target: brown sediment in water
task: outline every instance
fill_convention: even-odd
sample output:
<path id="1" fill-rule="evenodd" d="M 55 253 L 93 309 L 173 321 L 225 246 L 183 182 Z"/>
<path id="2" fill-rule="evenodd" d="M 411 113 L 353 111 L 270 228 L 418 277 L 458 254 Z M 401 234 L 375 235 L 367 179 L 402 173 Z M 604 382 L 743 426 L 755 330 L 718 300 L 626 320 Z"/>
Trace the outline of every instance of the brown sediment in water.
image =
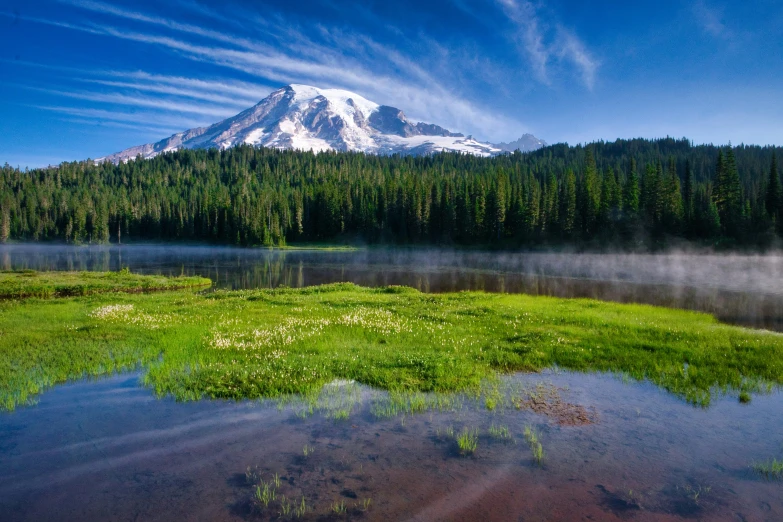
<path id="1" fill-rule="evenodd" d="M 565 389 L 549 384 L 539 384 L 534 391 L 529 391 L 526 398 L 519 398 L 513 402 L 518 409 L 525 409 L 552 419 L 560 426 L 581 426 L 593 424 L 598 422 L 598 412 L 593 408 L 587 408 L 581 404 L 571 403 L 564 400 L 561 393 Z"/>

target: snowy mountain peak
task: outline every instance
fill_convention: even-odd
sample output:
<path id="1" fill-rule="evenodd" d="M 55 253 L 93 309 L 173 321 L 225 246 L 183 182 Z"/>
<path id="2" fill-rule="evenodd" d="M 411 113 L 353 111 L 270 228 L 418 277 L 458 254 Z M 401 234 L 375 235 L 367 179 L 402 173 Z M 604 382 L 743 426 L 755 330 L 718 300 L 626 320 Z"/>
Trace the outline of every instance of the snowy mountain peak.
<path id="1" fill-rule="evenodd" d="M 187 130 L 155 143 L 134 147 L 98 160 L 117 163 L 138 157 L 151 158 L 161 153 L 186 148 L 227 148 L 242 144 L 259 145 L 284 149 L 311 150 L 317 152 L 329 150 L 344 151 L 357 151 L 376 154 L 391 154 L 395 153 L 419 155 L 443 151 L 456 151 L 485 156 L 501 153 L 501 148 L 448 130 L 435 124 L 409 121 L 401 109 L 380 105 L 352 92 L 339 89 L 326 89 L 300 84 L 292 84 L 276 90 L 256 105 L 232 117 L 209 126 Z"/>
<path id="2" fill-rule="evenodd" d="M 494 145 L 498 148 L 507 152 L 513 152 L 517 150 L 521 152 L 528 152 L 537 150 L 548 145 L 547 143 L 531 134 L 527 133 L 518 139 L 508 143 L 501 143 Z"/>
<path id="3" fill-rule="evenodd" d="M 294 100 L 299 103 L 308 103 L 318 98 L 323 98 L 327 100 L 334 110 L 345 115 L 349 115 L 352 117 L 357 112 L 361 113 L 362 117 L 366 119 L 374 112 L 378 109 L 379 105 L 360 96 L 349 91 L 338 89 L 321 89 L 316 87 L 298 84 L 292 84 L 280 90 L 290 90 L 294 92 Z"/>

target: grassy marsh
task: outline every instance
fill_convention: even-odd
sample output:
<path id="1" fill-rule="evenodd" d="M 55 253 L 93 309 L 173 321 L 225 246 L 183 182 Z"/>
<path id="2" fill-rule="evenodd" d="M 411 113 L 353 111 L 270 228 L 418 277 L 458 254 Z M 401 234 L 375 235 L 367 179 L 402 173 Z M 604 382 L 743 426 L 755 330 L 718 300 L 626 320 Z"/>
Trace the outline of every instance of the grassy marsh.
<path id="1" fill-rule="evenodd" d="M 393 392 L 389 401 L 375 410 L 378 417 L 454 407 L 456 403 L 421 392 L 478 391 L 484 383 L 503 373 L 558 367 L 572 370 L 615 372 L 634 379 L 646 379 L 695 404 L 708 405 L 715 393 L 759 392 L 783 382 L 783 335 L 720 324 L 711 316 L 687 311 L 585 300 L 471 292 L 433 295 L 402 287 L 366 288 L 344 283 L 306 288 L 200 293 L 186 290 L 138 295 L 122 293 L 85 295 L 81 297 L 0 301 L 0 408 L 13 409 L 55 383 L 92 375 L 101 375 L 140 366 L 146 370 L 143 381 L 160 395 L 171 395 L 183 401 L 203 398 L 252 399 L 318 393 L 326 383 L 349 381 Z M 344 418 L 353 409 L 351 400 L 327 406 L 336 419 Z M 499 397 L 489 392 L 483 401 L 489 410 L 500 407 Z"/>
<path id="2" fill-rule="evenodd" d="M 115 272 L 78 272 L 56 271 L 39 272 L 32 270 L 10 271 L 0 271 L 0 299 L 39 297 L 43 298 L 77 296 L 116 292 L 140 292 L 158 290 L 169 290 L 212 285 L 210 279 L 199 277 L 169 277 L 157 275 L 138 275 L 125 269 Z"/>

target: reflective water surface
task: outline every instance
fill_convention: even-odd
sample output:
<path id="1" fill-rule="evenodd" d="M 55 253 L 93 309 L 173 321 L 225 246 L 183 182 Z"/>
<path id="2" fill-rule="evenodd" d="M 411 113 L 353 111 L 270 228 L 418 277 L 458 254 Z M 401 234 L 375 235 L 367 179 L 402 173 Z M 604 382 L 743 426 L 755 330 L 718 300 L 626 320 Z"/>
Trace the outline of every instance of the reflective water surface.
<path id="1" fill-rule="evenodd" d="M 39 405 L 0 417 L 0 510 L 3 520 L 278 520 L 280 495 L 306 499 L 306 520 L 601 520 L 783 520 L 783 483 L 765 480 L 748 468 L 751 461 L 783 456 L 783 394 L 760 397 L 747 407 L 725 398 L 706 410 L 691 407 L 647 384 L 626 384 L 611 376 L 547 373 L 512 377 L 515 382 L 554 387 L 569 401 L 593 410 L 597 423 L 581 426 L 563 426 L 551 418 L 523 409 L 488 410 L 468 405 L 453 411 L 425 413 L 407 417 L 379 418 L 373 415 L 371 398 L 355 404 L 348 419 L 334 419 L 321 414 L 304 418 L 270 404 L 206 401 L 180 404 L 168 399 L 158 400 L 138 385 L 137 374 L 61 386 L 42 395 Z M 246 472 L 249 467 L 269 484 L 278 473 L 277 499 L 266 508 L 255 507 Z M 460 433 L 464 428 L 479 430 L 478 446 L 473 456 L 461 456 L 448 430 Z M 523 435 L 526 425 L 537 431 L 544 450 L 544 462 L 537 466 Z M 507 427 L 513 440 L 494 439 L 488 434 L 491 425 Z M 336 516 L 331 506 L 345 504 L 347 513 Z"/>
<path id="2" fill-rule="evenodd" d="M 136 373 L 58 386 L 40 395 L 39 404 L 0 415 L 0 520 L 260 520 L 295 519 L 295 511 L 283 512 L 282 494 L 295 505 L 305 499 L 307 510 L 302 520 L 594 520 L 657 520 L 783 521 L 783 481 L 767 480 L 752 470 L 751 463 L 783 458 L 783 395 L 778 390 L 744 405 L 731 398 L 716 399 L 707 410 L 690 406 L 647 383 L 625 383 L 616 376 L 547 372 L 508 377 L 507 385 L 547 390 L 590 413 L 592 423 L 573 426 L 556 416 L 510 407 L 488 411 L 480 401 L 464 401 L 459 407 L 407 416 L 380 417 L 376 406 L 386 395 L 346 384 L 360 400 L 350 404 L 348 418 L 323 412 L 303 417 L 274 403 L 205 401 L 189 404 L 155 398 Z M 129 266 L 134 272 L 206 275 L 222 288 L 301 286 L 340 281 L 369 285 L 402 284 L 433 292 L 473 289 L 641 302 L 708 311 L 729 322 L 783 330 L 783 257 L 666 255 L 496 254 L 434 250 L 375 250 L 351 252 L 279 251 L 182 247 L 73 247 L 13 245 L 0 247 L 0 268 L 103 270 Z M 463 429 L 478 432 L 478 447 L 472 456 L 460 455 L 455 438 Z M 259 479 L 271 485 L 277 473 L 276 498 L 264 507 L 254 496 Z M 536 431 L 545 455 L 541 466 L 536 462 L 524 434 L 526 427 Z M 507 428 L 511 440 L 490 436 L 492 426 Z"/>

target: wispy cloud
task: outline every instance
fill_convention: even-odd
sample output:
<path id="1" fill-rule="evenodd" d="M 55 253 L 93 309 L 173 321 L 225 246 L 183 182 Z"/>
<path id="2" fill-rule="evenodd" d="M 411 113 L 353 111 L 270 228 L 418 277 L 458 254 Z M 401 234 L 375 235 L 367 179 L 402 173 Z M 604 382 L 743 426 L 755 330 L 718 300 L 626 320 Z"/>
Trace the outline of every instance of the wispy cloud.
<path id="1" fill-rule="evenodd" d="M 155 83 L 133 82 L 109 80 L 94 79 L 84 81 L 88 82 L 111 87 L 115 87 L 137 91 L 167 94 L 190 99 L 198 100 L 231 106 L 237 105 L 245 108 L 258 102 L 258 98 L 239 98 L 236 96 L 228 96 L 221 94 L 217 94 L 217 90 L 206 91 L 195 89 L 184 88 L 180 86 L 166 83 Z"/>
<path id="2" fill-rule="evenodd" d="M 562 28 L 558 28 L 558 36 L 559 40 L 556 49 L 560 58 L 571 61 L 581 71 L 582 79 L 587 87 L 592 90 L 594 86 L 596 78 L 596 74 L 599 64 L 595 58 L 588 52 L 583 43 L 573 34 Z"/>
<path id="3" fill-rule="evenodd" d="M 105 122 L 109 121 L 120 122 L 145 128 L 176 129 L 180 131 L 186 128 L 203 126 L 206 122 L 202 120 L 182 118 L 181 116 L 156 113 L 145 113 L 137 111 L 127 112 L 90 108 L 80 108 L 68 106 L 34 105 L 32 107 L 43 110 L 65 114 L 96 122 Z"/>
<path id="4" fill-rule="evenodd" d="M 192 24 L 182 24 L 165 18 L 130 10 L 91 0 L 60 0 L 66 3 L 94 12 L 162 28 L 162 31 L 120 29 L 110 24 L 93 21 L 72 28 L 156 46 L 197 62 L 228 68 L 262 80 L 265 84 L 312 83 L 320 86 L 346 88 L 380 103 L 397 106 L 405 110 L 412 118 L 435 122 L 459 130 L 472 130 L 486 138 L 506 137 L 526 129 L 518 122 L 504 115 L 495 113 L 457 93 L 440 77 L 433 75 L 428 64 L 435 57 L 409 57 L 391 46 L 380 44 L 365 34 L 346 33 L 335 28 L 311 26 L 303 30 L 275 16 L 267 16 L 262 26 L 263 30 L 252 39 L 244 35 L 201 28 Z M 170 83 L 159 76 L 142 90 L 196 98 L 194 87 L 196 80 L 188 80 L 190 85 Z M 104 78 L 99 80 L 103 85 L 132 90 L 132 85 L 112 85 Z M 218 89 L 208 96 L 223 97 Z M 208 15 L 206 8 L 199 8 L 201 14 Z M 437 67 L 440 71 L 450 69 L 444 65 Z M 130 102 L 116 98 L 116 102 Z M 205 38 L 210 44 L 201 43 Z"/>
<path id="5" fill-rule="evenodd" d="M 75 123 L 89 127 L 105 127 L 123 129 L 155 138 L 161 136 L 169 136 L 180 132 L 183 130 L 178 128 L 149 125 L 141 125 L 137 123 L 126 123 L 109 120 L 101 120 L 97 121 L 90 118 L 80 118 L 60 117 L 59 119 L 66 122 Z"/>
<path id="6" fill-rule="evenodd" d="M 57 84 L 61 88 L 55 89 L 34 84 L 7 84 L 14 87 L 45 93 L 56 98 L 64 97 L 89 102 L 90 107 L 65 106 L 58 102 L 48 105 L 38 104 L 37 108 L 81 117 L 80 122 L 105 123 L 110 120 L 125 122 L 117 128 L 136 128 L 141 132 L 151 132 L 157 129 L 160 136 L 198 126 L 208 125 L 220 118 L 233 115 L 259 102 L 273 89 L 269 85 L 228 79 L 214 80 L 152 74 L 145 71 L 131 71 L 91 69 L 0 59 L 0 63 L 47 70 L 47 84 Z M 101 91 L 87 89 L 91 86 L 101 86 Z M 160 94 L 164 96 L 146 96 L 139 93 Z M 96 103 L 112 110 L 95 108 Z"/>
<path id="7" fill-rule="evenodd" d="M 513 37 L 522 53 L 526 56 L 535 77 L 545 85 L 552 85 L 550 69 L 554 61 L 569 62 L 577 68 L 586 87 L 592 91 L 595 83 L 599 62 L 587 49 L 585 45 L 575 34 L 559 24 L 551 25 L 539 16 L 539 9 L 533 2 L 526 0 L 497 0 L 507 17 L 517 28 Z"/>
<path id="8" fill-rule="evenodd" d="M 128 78 L 148 82 L 154 85 L 166 85 L 213 94 L 218 93 L 229 95 L 236 95 L 232 99 L 236 100 L 236 96 L 243 98 L 244 103 L 250 101 L 256 103 L 273 90 L 273 86 L 255 83 L 231 80 L 219 80 L 197 79 L 178 76 L 168 76 L 140 71 L 127 72 L 121 71 L 106 71 L 105 75 L 121 78 Z"/>
<path id="9" fill-rule="evenodd" d="M 72 91 L 52 89 L 32 86 L 25 86 L 25 88 L 54 95 L 110 104 L 156 109 L 179 113 L 212 117 L 228 117 L 248 107 L 239 104 L 218 106 L 210 104 L 196 104 L 180 102 L 170 99 L 114 93 L 101 93 L 85 91 Z"/>
<path id="10" fill-rule="evenodd" d="M 704 0 L 697 0 L 693 5 L 693 13 L 696 21 L 704 32 L 714 37 L 723 38 L 727 38 L 731 36 L 730 32 L 726 26 L 722 19 L 722 10 L 714 7 L 710 7 Z"/>
<path id="11" fill-rule="evenodd" d="M 223 32 L 207 29 L 191 24 L 180 23 L 170 19 L 162 17 L 151 16 L 140 12 L 126 9 L 105 3 L 91 0 L 57 0 L 61 3 L 99 13 L 110 15 L 128 20 L 146 23 L 164 27 L 173 30 L 207 38 L 233 45 L 249 45 L 246 40 L 235 38 Z"/>

